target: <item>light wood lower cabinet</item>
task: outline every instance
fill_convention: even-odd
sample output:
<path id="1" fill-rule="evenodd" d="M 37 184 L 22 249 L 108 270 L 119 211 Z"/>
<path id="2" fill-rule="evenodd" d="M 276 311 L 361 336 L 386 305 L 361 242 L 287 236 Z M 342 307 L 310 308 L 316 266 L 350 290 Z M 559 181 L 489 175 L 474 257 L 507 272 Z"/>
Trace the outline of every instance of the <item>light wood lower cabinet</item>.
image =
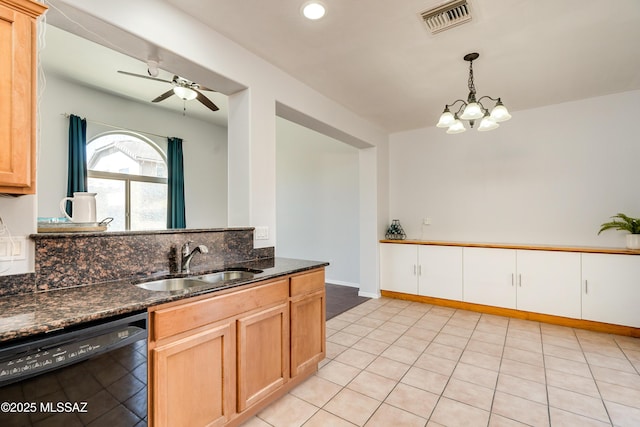
<path id="1" fill-rule="evenodd" d="M 289 374 L 293 377 L 315 371 L 318 362 L 324 359 L 326 353 L 325 336 L 326 304 L 324 278 L 324 270 L 312 273 L 291 277 L 290 306 L 291 346 L 291 370 Z"/>
<path id="2" fill-rule="evenodd" d="M 233 411 L 233 387 L 232 380 L 235 369 L 234 340 L 234 324 L 229 322 L 224 322 L 151 350 L 149 362 L 153 367 L 149 385 L 154 388 L 152 424 L 160 426 L 223 426 L 229 419 Z"/>
<path id="3" fill-rule="evenodd" d="M 237 350 L 238 364 L 238 392 L 237 407 L 238 411 L 242 411 L 264 398 L 282 386 L 289 379 L 289 327 L 288 305 L 285 299 L 284 303 L 270 309 L 237 318 L 238 336 L 238 346 Z"/>
<path id="4" fill-rule="evenodd" d="M 186 426 L 192 427 L 237 425 L 284 392 L 317 370 L 317 363 L 325 357 L 325 315 L 324 268 L 299 274 L 238 288 L 152 307 L 149 311 L 149 374 L 148 383 L 149 405 L 148 418 L 149 426 L 161 427 Z"/>

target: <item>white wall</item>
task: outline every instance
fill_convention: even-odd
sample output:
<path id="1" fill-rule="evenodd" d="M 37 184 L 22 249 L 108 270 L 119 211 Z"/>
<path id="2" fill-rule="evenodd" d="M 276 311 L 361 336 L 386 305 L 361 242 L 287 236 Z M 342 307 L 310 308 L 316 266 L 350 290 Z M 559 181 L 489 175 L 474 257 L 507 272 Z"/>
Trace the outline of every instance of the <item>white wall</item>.
<path id="1" fill-rule="evenodd" d="M 331 262 L 326 271 L 326 281 L 332 283 L 359 287 L 359 150 L 343 143 L 279 117 L 276 122 L 276 197 L 277 239 L 276 255 L 282 257 L 310 259 Z"/>
<path id="2" fill-rule="evenodd" d="M 223 93 L 229 94 L 229 126 L 228 130 L 229 182 L 230 206 L 229 225 L 241 221 L 245 224 L 271 227 L 270 240 L 258 241 L 254 245 L 275 245 L 276 226 L 275 165 L 275 105 L 279 104 L 313 119 L 332 137 L 356 146 L 377 147 L 388 142 L 388 134 L 377 125 L 362 118 L 297 80 L 276 67 L 163 1 L 145 0 L 136 1 L 114 0 L 107 2 L 96 0 L 51 0 L 51 4 L 73 20 L 64 25 L 56 21 L 57 26 L 72 32 L 80 33 L 96 42 L 116 46 L 121 52 L 144 61 L 151 50 L 162 57 L 163 63 L 176 73 L 190 76 L 208 86 L 219 88 L 242 87 L 247 89 L 242 93 L 235 90 Z M 380 216 L 386 217 L 386 207 L 375 203 L 378 181 L 361 179 L 361 190 L 368 196 L 360 198 L 360 211 L 367 225 L 361 233 L 360 267 L 366 269 L 366 287 L 377 290 L 377 252 L 371 245 L 383 231 L 379 229 Z M 361 170 L 372 171 L 377 177 L 377 167 L 381 160 L 374 148 L 370 153 L 375 154 L 361 159 Z M 245 170 L 250 172 L 248 179 L 241 177 Z M 237 213 L 235 206 L 245 211 Z M 361 247 L 364 241 L 368 242 L 366 248 Z"/>
<path id="3" fill-rule="evenodd" d="M 182 138 L 185 173 L 186 222 L 188 228 L 227 227 L 227 133 L 225 128 L 189 117 L 189 106 L 185 115 L 173 113 L 165 109 L 127 99 L 75 84 L 54 75 L 49 75 L 40 100 L 40 136 L 38 178 L 38 217 L 60 217 L 59 200 L 66 196 L 68 129 L 68 119 L 60 114 L 68 113 L 87 118 L 87 139 L 104 132 L 115 129 L 93 122 L 100 122 L 128 129 Z M 167 139 L 142 133 L 166 152 Z"/>
<path id="4" fill-rule="evenodd" d="M 640 90 L 511 113 L 513 118 L 494 131 L 481 133 L 474 130 L 456 135 L 447 135 L 443 129 L 432 127 L 390 135 L 389 219 L 399 218 L 409 237 L 436 240 L 625 247 L 624 233 L 609 230 L 597 237 L 600 224 L 619 211 L 640 218 L 640 194 L 637 187 L 640 182 L 640 142 L 635 124 L 640 108 Z M 432 218 L 432 225 L 421 225 L 424 217 Z"/>
<path id="5" fill-rule="evenodd" d="M 238 212 L 233 208 L 227 215 L 229 225 L 241 220 L 243 225 L 265 225 L 271 228 L 270 239 L 266 241 L 256 241 L 256 245 L 276 246 L 275 143 L 275 110 L 278 103 L 313 119 L 325 129 L 328 135 L 357 146 L 375 147 L 387 143 L 387 133 L 374 123 L 366 120 L 292 77 L 276 67 L 163 1 L 141 0 L 134 2 L 123 0 L 50 0 L 50 12 L 60 12 L 48 18 L 50 23 L 141 60 L 146 60 L 150 53 L 159 55 L 166 66 L 178 74 L 191 76 L 195 80 L 219 89 L 230 97 L 229 102 L 228 154 L 229 194 L 237 198 L 228 200 L 229 204 L 245 211 Z M 364 197 L 360 199 L 360 216 L 366 216 L 365 234 L 361 234 L 361 241 L 375 242 L 381 231 L 376 228 L 381 214 L 386 217 L 386 206 L 376 205 L 376 197 Z M 19 218 L 19 227 L 35 231 L 35 198 L 26 209 L 22 203 L 0 200 L 0 211 Z M 377 251 L 363 250 L 361 242 L 360 266 L 367 269 L 368 278 L 364 286 L 377 289 Z M 361 180 L 361 189 L 368 195 L 376 195 L 378 180 Z M 375 171 L 380 159 L 377 155 L 364 158 L 366 171 Z M 226 92 L 221 88 L 236 88 Z M 248 88 L 243 93 L 237 91 L 242 88 Z M 244 172 L 246 178 L 239 178 Z"/>

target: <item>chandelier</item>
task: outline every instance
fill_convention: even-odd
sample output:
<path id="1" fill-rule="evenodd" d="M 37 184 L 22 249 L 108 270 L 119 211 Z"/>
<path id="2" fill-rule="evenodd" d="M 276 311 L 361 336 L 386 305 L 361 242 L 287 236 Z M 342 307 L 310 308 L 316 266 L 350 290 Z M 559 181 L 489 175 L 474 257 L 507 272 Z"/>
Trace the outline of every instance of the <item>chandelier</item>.
<path id="1" fill-rule="evenodd" d="M 464 60 L 469 62 L 469 76 L 468 83 L 469 93 L 466 101 L 459 99 L 450 104 L 447 104 L 436 126 L 442 128 L 449 128 L 445 133 L 454 134 L 463 132 L 467 130 L 462 120 L 469 121 L 469 127 L 473 128 L 475 121 L 481 119 L 478 131 L 487 131 L 495 129 L 499 126 L 498 122 L 509 120 L 511 116 L 499 97 L 495 98 L 488 96 L 483 96 L 476 100 L 476 91 L 474 83 L 472 63 L 479 57 L 479 53 L 470 53 L 464 56 Z M 486 99 L 496 102 L 493 108 L 490 112 L 481 102 Z M 455 113 L 451 112 L 450 107 L 454 107 L 457 103 L 461 104 Z"/>

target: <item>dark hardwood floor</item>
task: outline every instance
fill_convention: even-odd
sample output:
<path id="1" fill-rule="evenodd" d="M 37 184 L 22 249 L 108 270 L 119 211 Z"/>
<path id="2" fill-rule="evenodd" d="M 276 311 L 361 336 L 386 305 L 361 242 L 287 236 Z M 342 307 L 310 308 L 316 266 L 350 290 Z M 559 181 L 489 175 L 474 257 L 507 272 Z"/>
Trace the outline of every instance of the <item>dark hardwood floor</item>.
<path id="1" fill-rule="evenodd" d="M 359 288 L 330 284 L 325 284 L 326 290 L 326 321 L 362 303 L 370 299 L 369 298 L 358 296 Z"/>

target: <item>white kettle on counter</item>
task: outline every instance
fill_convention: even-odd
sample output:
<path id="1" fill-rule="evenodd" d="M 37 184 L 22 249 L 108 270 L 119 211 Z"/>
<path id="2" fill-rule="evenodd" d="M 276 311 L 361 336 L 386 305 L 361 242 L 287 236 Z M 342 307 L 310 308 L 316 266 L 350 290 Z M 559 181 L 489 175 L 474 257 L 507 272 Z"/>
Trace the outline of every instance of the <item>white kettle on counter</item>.
<path id="1" fill-rule="evenodd" d="M 60 209 L 66 218 L 75 223 L 96 223 L 96 193 L 86 192 L 74 192 L 74 197 L 65 197 L 60 202 Z M 68 215 L 65 208 L 67 200 L 72 203 L 72 216 Z"/>

